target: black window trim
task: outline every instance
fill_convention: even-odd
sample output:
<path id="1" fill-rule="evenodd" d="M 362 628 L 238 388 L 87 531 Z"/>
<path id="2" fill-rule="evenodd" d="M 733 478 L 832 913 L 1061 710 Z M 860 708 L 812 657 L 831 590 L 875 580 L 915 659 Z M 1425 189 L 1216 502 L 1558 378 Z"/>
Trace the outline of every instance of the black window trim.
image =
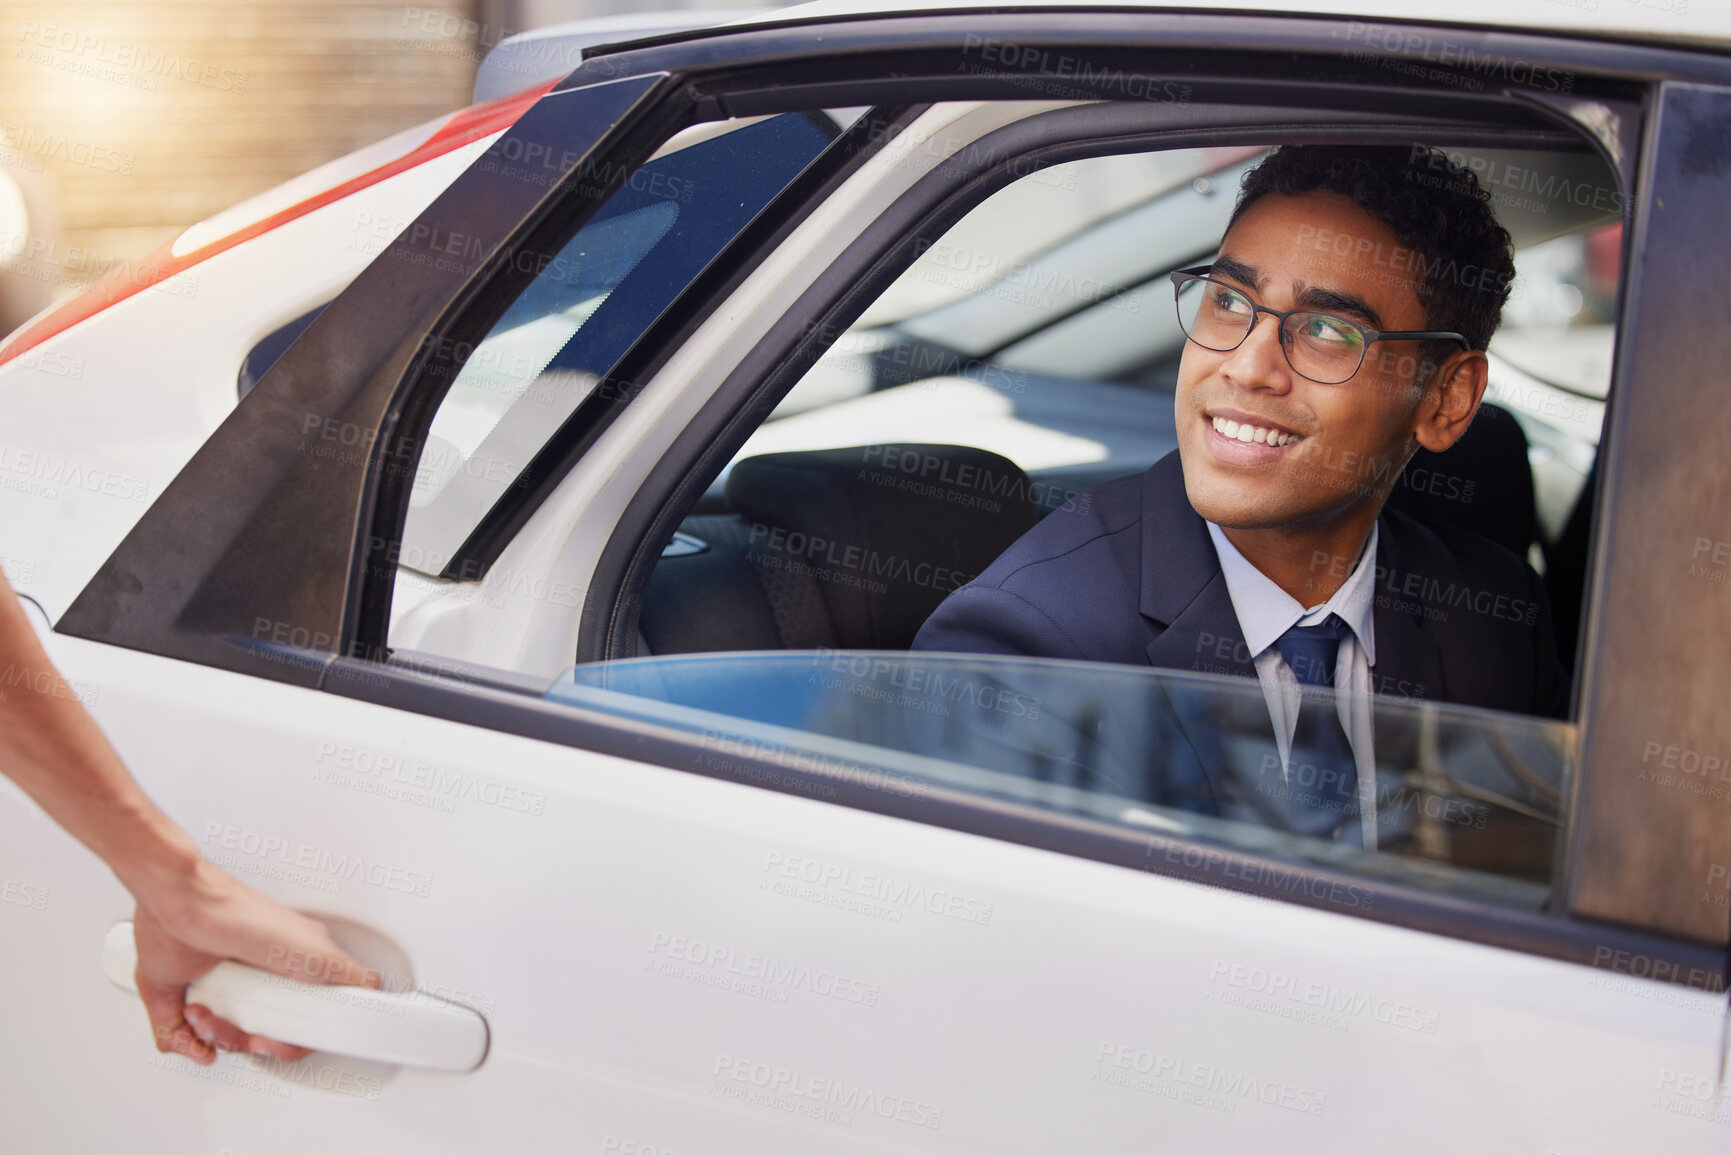
<path id="1" fill-rule="evenodd" d="M 1663 928 L 1698 939 L 1731 942 L 1731 904 L 1711 893 L 1731 847 L 1731 810 L 1711 793 L 1654 788 L 1643 753 L 1658 737 L 1684 747 L 1721 748 L 1728 734 L 1724 710 L 1689 710 L 1731 677 L 1715 627 L 1726 622 L 1725 590 L 1665 565 L 1676 543 L 1731 521 L 1731 486 L 1697 454 L 1677 452 L 1674 416 L 1689 412 L 1693 445 L 1722 445 L 1731 439 L 1731 412 L 1722 403 L 1723 366 L 1731 359 L 1731 329 L 1700 305 L 1725 298 L 1725 265 L 1702 246 L 1701 221 L 1718 219 L 1731 196 L 1731 169 L 1723 161 L 1724 126 L 1731 123 L 1731 81 L 1713 85 L 1666 82 L 1649 90 L 1643 135 L 1629 163 L 1638 166 L 1641 209 L 1626 232 L 1613 381 L 1604 420 L 1589 558 L 1590 578 L 1576 691 L 1581 717 L 1579 772 L 1569 824 L 1568 908 L 1592 918 Z"/>
<path id="2" fill-rule="evenodd" d="M 330 303 L 329 298 L 287 321 L 259 339 L 247 353 L 237 374 L 237 398 L 243 401 L 270 369 L 317 318 Z"/>
<path id="3" fill-rule="evenodd" d="M 1467 53 L 1553 65 L 1577 74 L 1707 83 L 1731 83 L 1731 59 L 1722 49 L 1686 44 L 1645 43 L 1616 33 L 1558 29 L 1536 31 L 1472 22 L 1448 22 L 1431 17 L 1337 16 L 1283 12 L 1217 12 L 1129 9 L 1102 4 L 1093 9 L 1028 4 L 994 10 L 935 7 L 919 11 L 860 12 L 760 20 L 749 25 L 708 27 L 583 47 L 583 62 L 602 75 L 622 75 L 639 70 L 703 68 L 723 59 L 733 64 L 794 66 L 815 56 L 905 54 L 991 37 L 1024 49 L 1061 51 L 1093 40 L 1095 49 L 1112 43 L 1133 48 L 1176 46 L 1188 52 L 1222 50 L 1264 52 L 1291 57 L 1310 53 L 1419 62 L 1437 68 L 1439 38 L 1461 58 Z M 1398 29 L 1413 36 L 1412 42 L 1352 45 L 1353 28 Z M 824 28 L 825 36 L 812 37 L 812 28 Z"/>

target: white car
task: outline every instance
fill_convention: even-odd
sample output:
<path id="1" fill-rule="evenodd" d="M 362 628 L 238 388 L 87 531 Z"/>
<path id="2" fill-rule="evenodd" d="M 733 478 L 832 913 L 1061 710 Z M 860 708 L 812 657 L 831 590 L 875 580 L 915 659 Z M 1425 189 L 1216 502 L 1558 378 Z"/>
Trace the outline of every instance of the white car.
<path id="1" fill-rule="evenodd" d="M 222 1010 L 320 1051 L 297 1065 L 224 1054 L 211 1069 L 157 1053 L 124 976 L 129 898 L 104 868 L 6 782 L 0 790 L 0 1149 L 9 1152 L 1025 1152 L 1730 1152 L 1725 981 L 1731 930 L 1731 405 L 1731 260 L 1731 14 L 1695 0 L 1395 5 L 1065 4 L 992 1 L 931 12 L 825 2 L 607 48 L 577 29 L 502 46 L 486 83 L 515 68 L 529 86 L 366 149 L 189 229 L 167 250 L 23 326 L 0 349 L 0 559 L 61 667 L 148 791 L 218 865 L 328 923 L 399 997 L 376 1001 L 225 969 Z M 1202 672 L 908 651 L 923 617 L 1030 525 L 1170 452 L 1179 331 L 1166 278 L 1215 252 L 1242 172 L 1271 146 L 1300 140 L 1437 146 L 1478 173 L 1515 240 L 1520 277 L 1496 342 L 1482 438 L 1409 467 L 1394 500 L 1501 541 L 1542 569 L 1575 688 L 1566 721 L 1444 705 L 1422 685 L 1360 701 L 1378 734 L 1373 816 L 1358 847 L 1190 803 L 1256 758 L 1257 684 Z"/>

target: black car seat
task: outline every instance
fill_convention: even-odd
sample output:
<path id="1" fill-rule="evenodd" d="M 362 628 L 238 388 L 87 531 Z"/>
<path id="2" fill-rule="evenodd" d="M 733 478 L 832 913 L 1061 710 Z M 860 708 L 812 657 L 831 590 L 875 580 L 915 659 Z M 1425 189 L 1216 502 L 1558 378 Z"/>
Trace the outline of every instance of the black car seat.
<path id="1" fill-rule="evenodd" d="M 1440 454 L 1421 448 L 1413 455 L 1386 504 L 1427 524 L 1443 524 L 1464 529 L 1490 539 L 1524 560 L 1537 537 L 1536 499 L 1527 439 L 1514 415 L 1500 406 L 1483 403 L 1466 433 L 1450 448 Z"/>
<path id="2" fill-rule="evenodd" d="M 926 618 L 949 593 L 972 578 L 1037 522 L 1031 480 L 1016 464 L 997 454 L 963 445 L 893 444 L 756 456 L 735 463 L 722 491 L 731 513 L 686 518 L 679 548 L 663 553 L 644 592 L 639 630 L 653 653 L 794 648 L 907 649 Z"/>
<path id="3" fill-rule="evenodd" d="M 1588 572 L 1591 535 L 1596 496 L 1598 461 L 1596 456 L 1567 521 L 1557 541 L 1547 552 L 1546 584 L 1553 614 L 1559 658 L 1572 674 L 1576 666 Z"/>

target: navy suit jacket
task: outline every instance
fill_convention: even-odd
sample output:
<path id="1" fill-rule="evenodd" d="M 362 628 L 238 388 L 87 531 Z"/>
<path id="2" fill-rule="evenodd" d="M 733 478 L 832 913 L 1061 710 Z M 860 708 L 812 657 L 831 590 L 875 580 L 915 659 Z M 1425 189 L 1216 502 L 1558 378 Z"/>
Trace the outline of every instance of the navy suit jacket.
<path id="1" fill-rule="evenodd" d="M 976 578 L 946 599 L 920 629 L 915 650 L 1027 655 L 1256 676 L 1206 524 L 1188 500 L 1176 450 L 1143 473 L 1103 484 L 1043 519 Z M 1558 662 L 1550 614 L 1542 583 L 1526 562 L 1484 538 L 1452 528 L 1426 525 L 1387 508 L 1380 514 L 1373 617 L 1377 663 L 1371 672 L 1377 693 L 1553 717 L 1566 716 L 1570 686 Z"/>

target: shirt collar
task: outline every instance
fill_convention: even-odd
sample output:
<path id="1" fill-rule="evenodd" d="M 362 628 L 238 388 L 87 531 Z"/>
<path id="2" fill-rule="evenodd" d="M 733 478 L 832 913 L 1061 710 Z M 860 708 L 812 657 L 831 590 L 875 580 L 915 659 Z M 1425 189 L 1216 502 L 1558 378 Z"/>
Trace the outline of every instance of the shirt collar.
<path id="1" fill-rule="evenodd" d="M 1216 524 L 1208 521 L 1207 525 L 1243 636 L 1253 660 L 1272 645 L 1295 624 L 1317 625 L 1331 613 L 1340 617 L 1352 631 L 1370 666 L 1376 665 L 1373 619 L 1374 567 L 1380 528 L 1374 522 L 1357 565 L 1337 591 L 1325 603 L 1307 609 L 1242 556 Z"/>

